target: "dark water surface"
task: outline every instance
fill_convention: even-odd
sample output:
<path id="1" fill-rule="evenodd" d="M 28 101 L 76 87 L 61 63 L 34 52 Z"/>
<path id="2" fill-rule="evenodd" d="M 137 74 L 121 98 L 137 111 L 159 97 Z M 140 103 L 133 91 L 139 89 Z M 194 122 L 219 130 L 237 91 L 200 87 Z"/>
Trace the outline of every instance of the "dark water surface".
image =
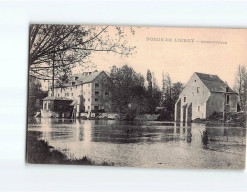
<path id="1" fill-rule="evenodd" d="M 86 120 L 52 119 L 36 118 L 29 121 L 28 131 L 38 131 L 42 132 L 40 139 L 47 141 L 49 145 L 67 155 L 68 158 L 74 159 L 78 159 L 85 156 L 98 163 L 107 162 L 119 166 L 150 167 L 187 168 L 208 168 L 243 169 L 245 165 L 246 141 L 245 142 L 246 133 L 246 129 L 241 127 L 210 126 L 203 124 L 197 124 L 193 123 L 190 125 L 177 124 L 172 122 L 133 122 L 106 120 Z M 208 143 L 202 143 L 202 133 L 206 130 L 208 134 Z"/>

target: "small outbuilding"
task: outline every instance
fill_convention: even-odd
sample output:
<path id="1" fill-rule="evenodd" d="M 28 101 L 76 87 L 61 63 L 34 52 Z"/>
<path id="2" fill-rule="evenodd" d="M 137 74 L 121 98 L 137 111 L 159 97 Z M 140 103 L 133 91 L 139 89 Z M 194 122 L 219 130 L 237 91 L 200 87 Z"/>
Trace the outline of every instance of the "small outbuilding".
<path id="1" fill-rule="evenodd" d="M 70 117 L 72 116 L 73 108 L 74 104 L 75 104 L 73 100 L 71 99 L 66 98 L 62 97 L 55 97 L 51 96 L 53 97 L 47 97 L 43 99 L 43 108 L 41 111 L 41 117 L 46 117 L 44 118 L 51 117 L 57 118 L 60 117 Z"/>

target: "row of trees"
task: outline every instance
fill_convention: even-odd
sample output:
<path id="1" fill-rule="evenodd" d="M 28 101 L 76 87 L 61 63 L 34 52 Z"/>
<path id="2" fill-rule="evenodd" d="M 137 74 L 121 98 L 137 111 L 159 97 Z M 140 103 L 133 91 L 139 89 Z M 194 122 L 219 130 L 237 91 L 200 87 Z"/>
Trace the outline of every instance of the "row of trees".
<path id="1" fill-rule="evenodd" d="M 113 111 L 122 114 L 124 118 L 129 120 L 133 119 L 136 115 L 148 113 L 151 114 L 155 113 L 157 107 L 164 107 L 160 120 L 173 120 L 174 114 L 174 109 L 175 103 L 178 98 L 180 93 L 182 90 L 184 85 L 180 82 L 172 83 L 171 79 L 168 73 L 163 74 L 162 90 L 158 87 L 154 73 L 147 69 L 146 80 L 144 76 L 139 73 L 135 72 L 132 67 L 126 65 L 120 68 L 113 66 L 110 73 L 110 79 L 112 82 L 110 88 L 112 96 Z M 147 85 L 144 84 L 147 82 Z"/>

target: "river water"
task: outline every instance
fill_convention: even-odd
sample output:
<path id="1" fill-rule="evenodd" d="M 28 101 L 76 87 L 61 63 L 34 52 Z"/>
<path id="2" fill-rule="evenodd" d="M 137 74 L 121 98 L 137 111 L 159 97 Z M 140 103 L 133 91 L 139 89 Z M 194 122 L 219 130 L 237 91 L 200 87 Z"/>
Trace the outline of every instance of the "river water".
<path id="1" fill-rule="evenodd" d="M 232 169 L 243 169 L 245 165 L 246 141 L 246 129 L 241 127 L 228 127 L 212 125 L 198 124 L 193 123 L 189 125 L 179 124 L 171 122 L 132 122 L 108 120 L 50 119 L 37 118 L 29 120 L 28 131 L 38 131 L 42 132 L 39 138 L 46 141 L 49 145 L 67 155 L 68 159 L 79 159 L 85 156 L 98 163 L 108 162 L 112 163 L 116 166 L 143 167 L 189 168 Z M 202 133 L 207 130 L 208 138 L 208 143 L 202 143 Z"/>

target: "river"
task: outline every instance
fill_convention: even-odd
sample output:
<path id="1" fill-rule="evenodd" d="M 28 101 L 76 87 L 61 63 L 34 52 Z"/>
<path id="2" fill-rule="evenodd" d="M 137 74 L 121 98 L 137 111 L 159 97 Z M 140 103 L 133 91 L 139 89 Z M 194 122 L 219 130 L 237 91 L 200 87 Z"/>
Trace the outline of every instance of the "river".
<path id="1" fill-rule="evenodd" d="M 229 169 L 243 169 L 245 165 L 246 141 L 246 129 L 242 127 L 228 127 L 220 125 L 209 125 L 193 123 L 189 125 L 179 124 L 168 122 L 149 121 L 145 122 L 134 122 L 107 120 L 51 119 L 39 118 L 29 119 L 28 127 L 28 131 L 38 131 L 42 132 L 39 139 L 45 140 L 48 144 L 66 155 L 68 159 L 79 159 L 85 156 L 98 163 L 108 162 L 112 163 L 116 166 L 141 167 L 189 168 Z M 202 133 L 207 130 L 208 138 L 208 143 L 202 143 Z"/>

